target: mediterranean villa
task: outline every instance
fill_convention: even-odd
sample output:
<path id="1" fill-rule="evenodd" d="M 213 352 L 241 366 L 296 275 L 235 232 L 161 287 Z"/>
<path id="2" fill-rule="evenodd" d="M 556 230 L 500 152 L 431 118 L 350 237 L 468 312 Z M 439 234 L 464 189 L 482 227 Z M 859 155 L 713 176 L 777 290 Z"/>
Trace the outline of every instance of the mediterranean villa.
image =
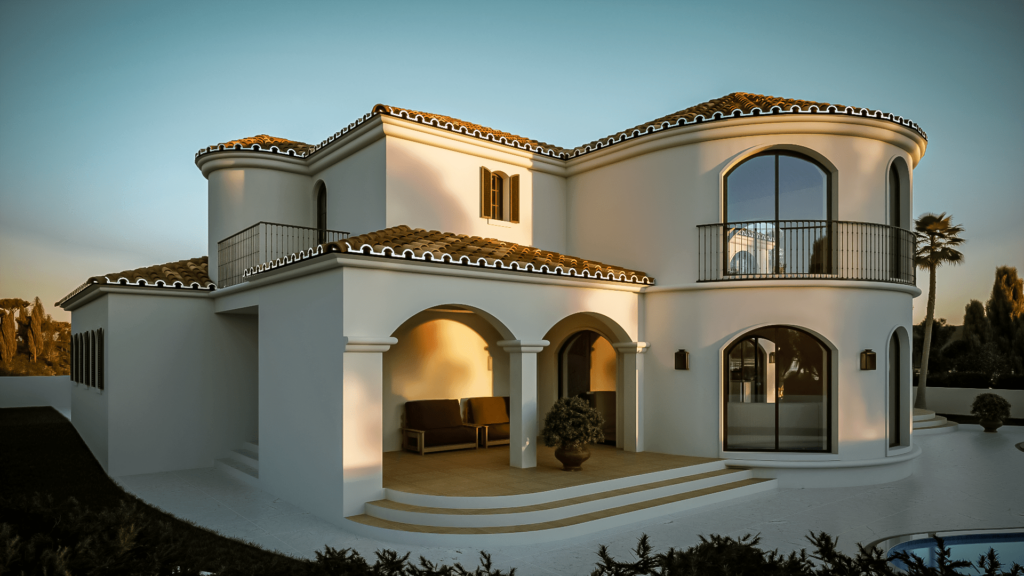
<path id="1" fill-rule="evenodd" d="M 563 148 L 441 115 L 381 105 L 317 145 L 260 135 L 200 149 L 194 161 L 208 181 L 208 256 L 91 278 L 57 304 L 73 313 L 73 424 L 110 476 L 215 467 L 345 529 L 398 541 L 424 542 L 550 539 L 595 530 L 782 487 L 853 486 L 888 482 L 908 476 L 920 449 L 913 444 L 910 347 L 915 277 L 912 220 L 913 172 L 928 146 L 924 130 L 907 118 L 863 108 L 734 92 L 575 148 Z M 539 433 L 545 416 L 559 397 L 586 397 L 606 418 L 605 438 L 579 473 L 559 470 Z M 462 413 L 435 440 L 416 438 L 422 400 L 456 400 Z M 489 430 L 497 445 L 471 420 L 469 399 L 505 399 Z"/>

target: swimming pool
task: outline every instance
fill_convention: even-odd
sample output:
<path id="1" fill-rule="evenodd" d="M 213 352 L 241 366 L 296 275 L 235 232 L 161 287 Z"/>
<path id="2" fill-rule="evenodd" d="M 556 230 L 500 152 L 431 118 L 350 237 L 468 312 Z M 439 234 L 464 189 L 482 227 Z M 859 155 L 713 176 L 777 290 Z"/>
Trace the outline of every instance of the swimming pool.
<path id="1" fill-rule="evenodd" d="M 935 536 L 943 538 L 945 544 L 951 551 L 951 560 L 966 560 L 976 563 L 980 555 L 987 554 L 990 547 L 994 549 L 1005 568 L 1009 568 L 1013 562 L 1024 565 L 1024 528 L 1016 529 L 985 530 L 944 532 L 898 536 L 879 543 L 889 556 L 898 551 L 904 551 L 920 556 L 927 566 L 935 567 L 937 563 L 937 542 Z M 903 562 L 895 561 L 890 562 L 898 568 L 905 569 Z"/>

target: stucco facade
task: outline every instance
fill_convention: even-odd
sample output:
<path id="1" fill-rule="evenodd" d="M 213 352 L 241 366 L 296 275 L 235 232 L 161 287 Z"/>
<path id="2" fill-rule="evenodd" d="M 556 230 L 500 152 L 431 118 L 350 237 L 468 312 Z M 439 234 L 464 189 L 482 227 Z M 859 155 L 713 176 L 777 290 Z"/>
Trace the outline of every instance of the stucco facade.
<path id="1" fill-rule="evenodd" d="M 913 201 L 913 172 L 928 144 L 919 127 L 900 117 L 849 108 L 777 99 L 773 106 L 686 112 L 578 149 L 562 149 L 447 119 L 382 106 L 321 144 L 295 151 L 237 141 L 199 151 L 196 162 L 209 182 L 209 285 L 193 285 L 187 297 L 150 279 L 97 282 L 65 299 L 76 331 L 102 327 L 108 335 L 106 388 L 75 390 L 75 425 L 110 474 L 153 472 L 211 465 L 218 454 L 241 442 L 259 443 L 258 486 L 338 524 L 383 497 L 383 453 L 400 450 L 403 403 L 432 398 L 510 397 L 510 467 L 535 467 L 539 424 L 557 399 L 567 393 L 565 351 L 575 335 L 588 330 L 599 342 L 589 359 L 591 391 L 614 392 L 617 448 L 748 462 L 761 475 L 792 486 L 869 484 L 904 477 L 916 452 L 911 439 L 910 345 L 913 297 L 920 295 L 906 264 Z M 743 276 L 729 259 L 737 249 L 726 238 L 753 228 L 727 222 L 729 175 L 756 158 L 775 158 L 775 214 L 759 218 L 769 235 L 751 258 L 760 275 Z M 260 221 L 308 231 L 317 241 L 238 271 L 241 281 L 225 286 L 218 244 Z M 780 216 L 780 163 L 782 158 L 820 172 L 821 192 L 802 184 L 792 193 L 821 203 L 820 217 L 796 227 Z M 383 233 L 402 226 L 480 237 L 480 257 L 453 256 L 424 242 L 394 247 Z M 774 415 L 774 447 L 748 450 L 729 445 L 726 413 L 755 412 Z M 781 367 L 786 345 L 765 339 L 768 329 L 791 330 L 821 349 L 813 370 L 804 354 Z M 487 213 L 488 186 L 504 186 L 504 217 Z M 735 351 L 748 340 L 758 350 L 751 377 Z M 817 438 L 811 449 L 786 449 L 787 433 Z M 790 242 L 808 229 L 816 235 L 802 257 Z M 348 231 L 349 239 L 325 244 L 323 229 Z M 167 375 L 188 356 L 188 383 Z M 608 276 L 600 261 L 644 273 Z M 867 350 L 877 353 L 876 369 L 861 366 Z M 813 394 L 797 391 L 797 375 L 812 383 Z M 527 252 L 552 263 L 525 266 Z M 802 415 L 785 428 L 779 411 Z M 891 345 L 900 349 L 898 365 L 889 368 Z M 153 403 L 165 407 L 158 417 L 146 411 Z M 489 256 L 504 245 L 520 252 Z M 747 422 L 743 434 L 769 424 Z M 784 401 L 782 378 L 792 390 Z"/>

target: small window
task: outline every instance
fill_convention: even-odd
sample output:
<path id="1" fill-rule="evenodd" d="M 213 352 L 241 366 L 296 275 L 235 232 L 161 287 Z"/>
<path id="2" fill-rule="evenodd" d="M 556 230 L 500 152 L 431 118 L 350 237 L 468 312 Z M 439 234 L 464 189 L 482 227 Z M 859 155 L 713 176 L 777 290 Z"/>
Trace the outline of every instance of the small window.
<path id="1" fill-rule="evenodd" d="M 485 167 L 481 167 L 481 217 L 494 220 L 500 220 L 519 223 L 519 175 L 508 176 L 498 172 L 493 172 Z"/>
<path id="2" fill-rule="evenodd" d="M 327 242 L 327 193 L 325 184 L 321 183 L 317 192 L 316 205 L 316 217 L 317 239 L 318 245 Z"/>

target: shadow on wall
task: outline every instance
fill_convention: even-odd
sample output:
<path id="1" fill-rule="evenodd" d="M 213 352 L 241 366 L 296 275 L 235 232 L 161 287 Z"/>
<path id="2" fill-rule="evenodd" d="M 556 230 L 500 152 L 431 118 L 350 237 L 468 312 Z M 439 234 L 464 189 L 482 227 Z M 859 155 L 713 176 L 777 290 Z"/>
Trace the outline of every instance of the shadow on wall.
<path id="1" fill-rule="evenodd" d="M 461 196 L 453 190 L 455 183 L 447 182 L 441 172 L 402 146 L 388 146 L 387 212 L 385 220 L 388 227 L 403 224 L 416 228 L 462 233 L 471 230 L 479 211 L 477 194 L 471 194 L 474 201 L 472 206 L 466 206 L 465 195 Z"/>
<path id="2" fill-rule="evenodd" d="M 398 341 L 383 357 L 383 422 L 384 452 L 401 450 L 401 437 L 400 432 L 405 402 L 415 400 L 438 399 L 460 399 L 473 397 L 509 395 L 508 374 L 508 354 L 495 344 L 502 338 L 496 329 L 484 318 L 472 312 L 459 310 L 447 311 L 426 310 L 413 316 L 392 334 Z"/>

